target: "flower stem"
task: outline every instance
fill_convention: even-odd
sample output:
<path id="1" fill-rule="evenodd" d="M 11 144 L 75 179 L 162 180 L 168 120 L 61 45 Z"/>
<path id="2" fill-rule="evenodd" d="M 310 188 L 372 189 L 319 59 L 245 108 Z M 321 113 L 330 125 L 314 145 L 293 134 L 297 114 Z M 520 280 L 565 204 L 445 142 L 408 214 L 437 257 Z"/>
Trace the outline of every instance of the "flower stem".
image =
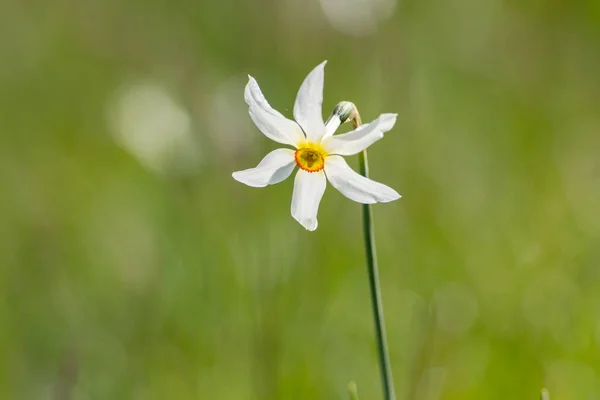
<path id="1" fill-rule="evenodd" d="M 376 331 L 378 352 L 385 400 L 395 400 L 395 394 L 393 385 L 393 381 L 386 336 L 384 316 L 379 279 L 378 265 L 377 261 L 372 210 L 370 204 L 363 204 L 363 228 L 368 270 L 372 306 Z M 359 154 L 360 174 L 368 178 L 369 170 L 367 154 L 366 148 Z M 356 109 L 351 117 L 351 121 L 355 128 L 361 125 L 361 117 Z"/>

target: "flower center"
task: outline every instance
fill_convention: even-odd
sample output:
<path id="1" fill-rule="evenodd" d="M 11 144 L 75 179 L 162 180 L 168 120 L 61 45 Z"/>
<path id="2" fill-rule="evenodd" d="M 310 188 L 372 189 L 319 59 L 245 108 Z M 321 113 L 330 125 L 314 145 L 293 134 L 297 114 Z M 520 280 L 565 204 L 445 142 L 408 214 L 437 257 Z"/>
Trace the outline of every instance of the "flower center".
<path id="1" fill-rule="evenodd" d="M 321 170 L 324 168 L 325 158 L 324 154 L 317 149 L 309 147 L 303 147 L 296 150 L 295 155 L 295 161 L 298 166 L 302 169 L 309 172 L 316 172 Z"/>

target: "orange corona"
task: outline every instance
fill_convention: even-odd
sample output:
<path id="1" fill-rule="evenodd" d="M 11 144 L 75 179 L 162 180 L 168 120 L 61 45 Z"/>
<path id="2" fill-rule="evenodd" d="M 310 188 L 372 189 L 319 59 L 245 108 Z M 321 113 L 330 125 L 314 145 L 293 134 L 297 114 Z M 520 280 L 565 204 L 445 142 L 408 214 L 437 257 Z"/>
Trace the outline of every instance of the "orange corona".
<path id="1" fill-rule="evenodd" d="M 310 143 L 307 143 L 302 146 L 298 148 L 295 152 L 294 156 L 296 164 L 303 170 L 310 172 L 317 172 L 323 169 L 325 164 L 325 160 L 326 154 L 324 150 L 318 145 Z"/>

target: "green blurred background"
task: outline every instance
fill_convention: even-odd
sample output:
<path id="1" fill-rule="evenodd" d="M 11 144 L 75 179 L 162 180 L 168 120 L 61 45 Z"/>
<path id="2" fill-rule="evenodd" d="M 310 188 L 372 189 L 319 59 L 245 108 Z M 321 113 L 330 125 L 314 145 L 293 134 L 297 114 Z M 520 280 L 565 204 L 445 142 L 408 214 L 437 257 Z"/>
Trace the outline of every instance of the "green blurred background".
<path id="1" fill-rule="evenodd" d="M 290 117 L 297 89 L 309 70 L 326 58 L 324 116 L 341 100 L 355 101 L 365 122 L 384 112 L 398 112 L 396 127 L 370 149 L 371 177 L 395 188 L 405 197 L 396 202 L 374 206 L 383 295 L 395 384 L 399 399 L 538 399 L 541 387 L 548 387 L 553 399 L 600 399 L 600 9 L 599 1 L 433 0 L 169 0 L 2 0 L 0 7 L 0 399 L 346 399 L 348 381 L 356 380 L 362 400 L 381 398 L 361 229 L 360 208 L 329 186 L 320 208 L 318 230 L 310 234 L 289 216 L 292 180 L 260 190 L 233 181 L 230 172 L 255 166 L 266 152 L 276 147 L 253 126 L 242 96 L 248 73 L 256 78 L 273 107 Z"/>

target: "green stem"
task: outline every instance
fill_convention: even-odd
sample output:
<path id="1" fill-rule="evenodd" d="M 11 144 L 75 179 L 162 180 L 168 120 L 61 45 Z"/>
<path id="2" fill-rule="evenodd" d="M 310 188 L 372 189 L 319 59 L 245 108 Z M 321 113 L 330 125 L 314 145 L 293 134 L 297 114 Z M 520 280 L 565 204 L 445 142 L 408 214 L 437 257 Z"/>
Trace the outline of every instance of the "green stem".
<path id="1" fill-rule="evenodd" d="M 385 400 L 395 400 L 395 394 L 393 385 L 393 381 L 385 331 L 384 317 L 379 280 L 372 213 L 370 205 L 364 203 L 363 208 L 363 228 L 370 288 L 371 300 L 376 331 L 377 345 Z M 344 101 L 337 104 L 327 121 L 325 125 L 330 129 L 335 130 L 339 125 L 347 122 L 351 122 L 355 129 L 362 124 L 360 116 L 356 107 L 352 102 Z M 363 176 L 368 178 L 368 167 L 367 152 L 366 149 L 359 154 L 360 172 Z"/>
<path id="2" fill-rule="evenodd" d="M 395 394 L 386 336 L 384 316 L 379 279 L 378 265 L 377 261 L 372 210 L 370 204 L 363 204 L 363 228 L 368 270 L 371 299 L 372 306 L 376 331 L 378 353 L 384 391 L 384 396 L 385 400 L 395 400 Z M 359 155 L 359 162 L 360 174 L 367 178 L 369 175 L 369 170 L 367 154 L 366 148 Z M 357 110 L 352 121 L 355 128 L 361 125 L 361 121 L 360 116 Z"/>

